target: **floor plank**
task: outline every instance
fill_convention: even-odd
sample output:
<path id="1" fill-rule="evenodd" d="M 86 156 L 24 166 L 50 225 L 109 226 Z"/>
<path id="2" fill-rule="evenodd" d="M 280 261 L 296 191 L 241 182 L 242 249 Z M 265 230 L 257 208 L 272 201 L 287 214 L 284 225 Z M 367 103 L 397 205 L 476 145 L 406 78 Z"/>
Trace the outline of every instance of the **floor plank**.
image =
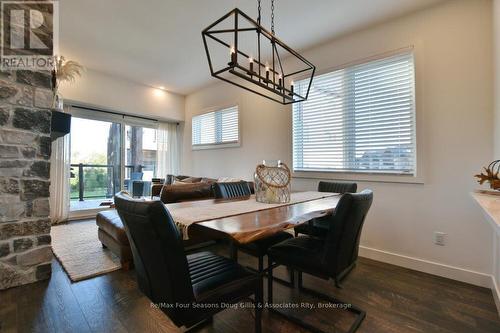
<path id="1" fill-rule="evenodd" d="M 71 286 L 72 291 L 75 296 L 80 307 L 90 327 L 93 332 L 117 332 L 122 333 L 127 331 L 119 319 L 116 313 L 105 300 L 95 285 L 93 280 L 86 280 L 79 283 L 73 284 Z"/>
<path id="2" fill-rule="evenodd" d="M 92 332 L 75 297 L 71 291 L 70 281 L 60 265 L 54 261 L 52 275 L 47 287 L 41 306 L 46 321 L 51 332 Z M 28 286 L 24 289 L 29 292 Z"/>
<path id="3" fill-rule="evenodd" d="M 18 288 L 12 288 L 1 293 L 0 302 L 0 332 L 17 332 L 17 319 L 18 315 L 17 310 L 16 301 L 18 290 Z"/>

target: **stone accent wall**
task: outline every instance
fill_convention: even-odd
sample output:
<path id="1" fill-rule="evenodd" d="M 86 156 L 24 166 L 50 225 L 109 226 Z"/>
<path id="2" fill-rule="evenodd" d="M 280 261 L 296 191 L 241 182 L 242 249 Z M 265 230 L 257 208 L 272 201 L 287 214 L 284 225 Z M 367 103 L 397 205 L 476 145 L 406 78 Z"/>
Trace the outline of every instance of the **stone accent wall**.
<path id="1" fill-rule="evenodd" d="M 24 71 L 0 72 L 0 290 L 49 278 L 51 274 L 51 260 L 52 260 L 49 211 L 50 160 L 51 148 L 50 132 L 51 120 L 51 73 Z"/>

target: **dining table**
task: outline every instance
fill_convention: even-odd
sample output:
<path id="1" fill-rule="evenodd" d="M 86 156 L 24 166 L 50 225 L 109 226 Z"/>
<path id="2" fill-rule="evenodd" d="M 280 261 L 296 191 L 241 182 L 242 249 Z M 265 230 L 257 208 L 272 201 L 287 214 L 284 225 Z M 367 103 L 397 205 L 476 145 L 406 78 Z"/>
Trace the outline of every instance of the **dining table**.
<path id="1" fill-rule="evenodd" d="M 201 237 L 205 239 L 228 239 L 232 245 L 249 243 L 295 227 L 302 224 L 307 223 L 313 219 L 318 218 L 332 214 L 340 199 L 341 195 L 336 193 L 325 193 L 310 191 L 306 192 L 296 192 L 291 194 L 292 202 L 275 205 L 262 203 L 256 203 L 255 195 L 230 199 L 210 199 L 169 204 L 165 205 L 180 228 L 185 228 L 184 239 Z M 189 226 L 184 225 L 184 220 L 190 221 Z M 213 212 L 205 216 L 201 216 L 207 211 Z M 252 207 L 245 209 L 237 207 L 248 207 Z M 233 249 L 232 256 L 236 255 Z M 292 199 L 296 197 L 296 203 Z M 234 249 L 235 245 L 230 247 Z"/>

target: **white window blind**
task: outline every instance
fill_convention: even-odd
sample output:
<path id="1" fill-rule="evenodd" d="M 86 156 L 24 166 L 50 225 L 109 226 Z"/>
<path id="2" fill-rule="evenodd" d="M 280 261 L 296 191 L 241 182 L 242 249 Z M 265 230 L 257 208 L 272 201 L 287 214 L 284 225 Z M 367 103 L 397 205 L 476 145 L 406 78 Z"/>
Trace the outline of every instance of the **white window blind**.
<path id="1" fill-rule="evenodd" d="M 294 170 L 299 171 L 379 172 L 383 173 L 416 174 L 415 126 L 414 61 L 412 52 L 345 68 L 314 77 L 308 100 L 293 105 L 293 160 Z M 307 81 L 300 81 L 295 84 L 301 95 L 306 93 Z"/>
<path id="2" fill-rule="evenodd" d="M 192 117 L 192 145 L 194 146 L 215 145 L 233 143 L 238 143 L 239 139 L 239 127 L 238 106 L 235 106 Z"/>

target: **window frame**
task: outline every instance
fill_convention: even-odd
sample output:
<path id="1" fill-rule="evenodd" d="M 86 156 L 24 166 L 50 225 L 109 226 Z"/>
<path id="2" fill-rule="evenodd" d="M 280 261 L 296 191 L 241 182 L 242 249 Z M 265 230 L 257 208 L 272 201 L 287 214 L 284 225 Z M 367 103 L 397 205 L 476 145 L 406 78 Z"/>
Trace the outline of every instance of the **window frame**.
<path id="1" fill-rule="evenodd" d="M 402 48 L 374 55 L 339 65 L 319 70 L 316 72 L 315 76 L 321 75 L 344 69 L 350 67 L 395 56 L 412 53 L 414 65 L 414 83 L 413 87 L 414 101 L 414 133 L 413 131 L 415 150 L 415 170 L 413 174 L 395 173 L 371 170 L 346 171 L 342 170 L 294 170 L 293 163 L 293 151 L 294 147 L 293 126 L 293 115 L 290 121 L 291 148 L 292 178 L 299 179 L 312 179 L 349 181 L 379 182 L 390 183 L 424 184 L 425 179 L 424 174 L 424 165 L 422 117 L 418 105 L 418 101 L 421 100 L 419 83 L 422 78 L 422 73 L 419 64 L 419 54 L 418 49 L 412 45 Z M 297 81 L 303 79 L 300 76 Z"/>
<path id="2" fill-rule="evenodd" d="M 126 126 L 138 126 L 158 130 L 158 121 L 147 120 L 131 115 L 122 114 L 112 110 L 96 107 L 75 101 L 70 100 L 66 102 L 69 107 L 69 112 L 72 116 L 85 119 L 120 123 L 120 146 L 121 144 L 120 161 L 121 164 L 120 169 L 121 175 L 120 186 L 121 190 L 124 190 L 124 182 L 126 171 L 125 163 L 126 161 Z M 91 110 L 86 110 L 90 108 Z"/>
<path id="3" fill-rule="evenodd" d="M 241 147 L 241 111 L 239 103 L 232 103 L 226 105 L 207 108 L 202 110 L 200 113 L 192 115 L 191 118 L 191 147 L 192 151 L 216 149 L 231 148 Z M 209 113 L 226 110 L 232 108 L 236 108 L 237 112 L 238 119 L 237 126 L 238 132 L 238 136 L 237 141 L 216 143 L 204 144 L 193 144 L 193 133 L 192 129 L 193 125 L 193 120 L 195 117 L 202 116 Z"/>

